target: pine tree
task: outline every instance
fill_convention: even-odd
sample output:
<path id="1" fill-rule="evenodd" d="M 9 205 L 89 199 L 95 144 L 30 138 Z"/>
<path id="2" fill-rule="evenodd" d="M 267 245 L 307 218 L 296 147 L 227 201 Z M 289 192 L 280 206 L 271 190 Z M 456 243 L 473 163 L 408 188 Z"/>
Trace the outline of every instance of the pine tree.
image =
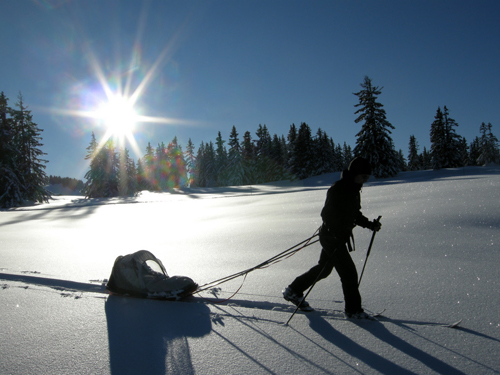
<path id="1" fill-rule="evenodd" d="M 135 196 L 138 191 L 137 174 L 137 170 L 134 161 L 130 158 L 128 149 L 122 148 L 119 152 L 119 173 L 118 194 L 123 197 L 130 196 Z"/>
<path id="2" fill-rule="evenodd" d="M 430 136 L 431 148 L 432 167 L 435 169 L 439 169 L 445 167 L 447 163 L 445 158 L 446 150 L 446 141 L 444 125 L 444 117 L 440 107 L 438 107 L 435 117 L 435 119 L 431 126 Z"/>
<path id="3" fill-rule="evenodd" d="M 350 145 L 346 145 L 348 144 L 344 141 L 344 143 L 342 148 L 342 152 L 343 158 L 342 156 L 343 162 L 342 168 L 341 170 L 347 169 L 350 163 L 354 156 Z"/>
<path id="4" fill-rule="evenodd" d="M 335 147 L 334 153 L 335 157 L 334 158 L 334 171 L 342 171 L 344 168 L 345 163 L 344 162 L 344 155 L 342 147 L 339 142 Z"/>
<path id="5" fill-rule="evenodd" d="M 333 172 L 334 168 L 333 163 L 334 158 L 333 157 L 334 150 L 332 148 L 332 144 L 331 140 L 326 133 L 319 128 L 313 143 L 314 145 L 314 157 L 313 159 L 315 164 L 314 168 L 313 175 L 321 175 L 321 174 Z"/>
<path id="6" fill-rule="evenodd" d="M 188 143 L 185 154 L 187 177 L 188 175 L 187 187 L 191 187 L 192 184 L 194 179 L 194 174 L 196 161 L 195 152 L 195 147 L 193 143 L 189 137 Z"/>
<path id="7" fill-rule="evenodd" d="M 398 153 L 398 158 L 399 162 L 398 169 L 401 171 L 406 171 L 408 170 L 408 166 L 404 155 L 403 151 L 400 149 Z"/>
<path id="8" fill-rule="evenodd" d="M 417 141 L 414 135 L 411 135 L 410 138 L 409 144 L 408 165 L 408 169 L 411 171 L 416 171 L 421 169 L 421 162 L 418 151 L 419 150 L 419 146 Z"/>
<path id="9" fill-rule="evenodd" d="M 245 172 L 243 162 L 242 152 L 239 141 L 238 137 L 238 133 L 235 126 L 233 126 L 230 135 L 228 143 L 229 147 L 227 165 L 223 172 L 223 180 L 225 180 L 228 186 L 232 186 L 243 185 L 245 178 Z"/>
<path id="10" fill-rule="evenodd" d="M 136 179 L 137 183 L 137 187 L 138 193 L 139 191 L 152 189 L 148 179 L 146 177 L 146 172 L 144 162 L 140 157 L 137 162 L 137 169 L 136 167 L 137 175 Z"/>
<path id="11" fill-rule="evenodd" d="M 167 148 L 164 142 L 161 142 L 157 147 L 155 151 L 154 162 L 154 175 L 155 189 L 159 191 L 166 191 L 168 188 L 168 180 L 170 172 L 170 166 L 168 162 Z"/>
<path id="12" fill-rule="evenodd" d="M 477 161 L 481 154 L 481 143 L 480 139 L 477 135 L 474 140 L 470 143 L 469 150 L 469 159 L 470 165 L 475 166 L 477 165 Z"/>
<path id="13" fill-rule="evenodd" d="M 88 152 L 85 158 L 90 160 L 90 169 L 85 175 L 86 182 L 82 191 L 88 199 L 89 198 L 114 197 L 118 195 L 119 187 L 119 159 L 117 156 L 115 147 L 112 140 L 108 140 L 104 146 L 99 149 L 96 149 L 95 137 L 92 133 L 91 143 L 87 149 Z"/>
<path id="14" fill-rule="evenodd" d="M 453 168 L 461 166 L 460 141 L 460 136 L 457 135 L 454 127 L 458 126 L 455 120 L 449 117 L 449 112 L 446 106 L 444 108 L 444 113 L 439 106 L 436 113 L 434 122 L 431 125 L 430 137 L 431 145 L 431 149 L 432 165 L 434 169 L 447 168 Z"/>
<path id="15" fill-rule="evenodd" d="M 194 168 L 194 172 L 191 187 L 206 187 L 206 181 L 205 158 L 205 145 L 203 141 L 202 141 L 198 149 L 196 158 L 196 162 Z"/>
<path id="16" fill-rule="evenodd" d="M 294 123 L 291 123 L 289 131 L 287 137 L 287 149 L 288 157 L 286 161 L 286 168 L 287 168 L 289 172 L 293 173 L 295 162 L 297 158 L 297 156 L 295 150 L 295 144 L 297 136 L 297 129 Z"/>
<path id="17" fill-rule="evenodd" d="M 456 132 L 455 127 L 459 127 L 458 126 L 457 122 L 449 116 L 449 112 L 448 108 L 444 105 L 444 112 L 443 112 L 445 131 L 446 146 L 445 151 L 446 149 L 445 159 L 447 160 L 447 164 L 449 168 L 454 168 L 463 166 L 462 161 L 460 143 L 461 145 L 461 137 Z"/>
<path id="18" fill-rule="evenodd" d="M 255 146 L 255 169 L 254 173 L 255 183 L 263 183 L 271 181 L 274 179 L 274 165 L 270 163 L 271 157 L 272 139 L 266 125 L 259 124 L 257 132 L 256 131 L 257 138 Z"/>
<path id="19" fill-rule="evenodd" d="M 14 136 L 13 121 L 10 117 L 12 110 L 8 105 L 8 99 L 2 91 L 0 94 L 0 207 L 14 207 L 22 204 L 25 196 L 25 188 L 23 175 L 19 173 L 20 169 L 18 168 L 17 163 L 20 158 L 20 152 L 14 141 Z"/>
<path id="20" fill-rule="evenodd" d="M 225 148 L 224 144 L 225 142 L 222 138 L 220 130 L 216 139 L 215 160 L 215 170 L 216 176 L 217 186 L 227 186 L 228 181 L 225 180 L 223 174 L 224 169 L 227 167 L 227 162 L 228 158 L 226 146 Z"/>
<path id="21" fill-rule="evenodd" d="M 248 185 L 254 183 L 255 179 L 256 169 L 255 165 L 256 163 L 256 156 L 255 147 L 253 143 L 251 134 L 248 130 L 244 134 L 241 151 L 243 160 L 243 168 L 245 172 L 243 184 Z"/>
<path id="22" fill-rule="evenodd" d="M 169 143 L 166 153 L 166 162 L 168 166 L 169 171 L 167 181 L 167 188 L 170 190 L 176 188 L 180 188 L 185 187 L 188 179 L 187 175 L 186 162 L 184 158 L 184 154 L 181 147 L 178 142 L 177 137 L 174 138 L 171 143 Z"/>
<path id="23" fill-rule="evenodd" d="M 144 160 L 144 172 L 142 179 L 144 188 L 150 190 L 156 190 L 157 183 L 156 178 L 156 167 L 154 150 L 149 141 L 146 149 L 146 153 L 143 158 Z"/>
<path id="24" fill-rule="evenodd" d="M 21 158 L 18 165 L 24 178 L 26 193 L 25 199 L 40 203 L 47 202 L 51 196 L 50 192 L 45 188 L 48 182 L 48 177 L 45 172 L 46 164 L 48 161 L 40 158 L 47 154 L 41 151 L 40 147 L 43 146 L 41 134 L 43 130 L 39 128 L 37 124 L 33 122 L 33 117 L 31 113 L 24 104 L 22 95 L 19 93 L 17 107 L 18 109 L 13 111 L 13 118 L 16 125 L 18 138 L 16 142 L 18 147 L 21 151 Z"/>
<path id="25" fill-rule="evenodd" d="M 292 167 L 292 172 L 296 177 L 300 179 L 304 179 L 311 176 L 313 172 L 314 164 L 314 150 L 311 132 L 309 125 L 305 123 L 301 123 L 294 146 L 295 161 Z"/>
<path id="26" fill-rule="evenodd" d="M 354 155 L 366 158 L 372 166 L 374 176 L 383 178 L 395 176 L 399 171 L 398 167 L 399 161 L 398 155 L 394 148 L 393 142 L 390 136 L 391 130 L 395 127 L 386 119 L 386 113 L 381 103 L 377 102 L 377 97 L 381 94 L 381 90 L 378 86 L 373 86 L 370 78 L 366 76 L 362 85 L 363 90 L 353 94 L 359 97 L 359 103 L 354 106 L 360 108 L 354 113 L 359 115 L 355 121 L 356 123 L 363 122 L 361 130 L 356 136 L 357 137 L 356 146 L 354 150 Z"/>
<path id="27" fill-rule="evenodd" d="M 499 163 L 499 150 L 498 141 L 497 137 L 493 135 L 492 130 L 491 132 L 492 126 L 489 122 L 487 126 L 483 121 L 480 127 L 480 135 L 481 133 L 480 141 L 480 154 L 477 160 L 477 165 L 486 165 L 490 163 Z"/>
<path id="28" fill-rule="evenodd" d="M 465 137 L 462 137 L 460 143 L 460 150 L 461 162 L 462 166 L 468 166 L 470 165 L 469 152 L 469 146 L 467 141 Z"/>
<path id="29" fill-rule="evenodd" d="M 432 169 L 432 159 L 431 154 L 424 145 L 423 153 L 422 151 L 421 157 L 421 161 L 422 169 L 425 170 Z"/>

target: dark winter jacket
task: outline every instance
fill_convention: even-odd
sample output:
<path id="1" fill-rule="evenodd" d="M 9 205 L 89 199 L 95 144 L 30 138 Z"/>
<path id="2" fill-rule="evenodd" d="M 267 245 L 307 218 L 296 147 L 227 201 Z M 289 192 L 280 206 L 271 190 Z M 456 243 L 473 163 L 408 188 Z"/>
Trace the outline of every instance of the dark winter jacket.
<path id="1" fill-rule="evenodd" d="M 322 242 L 335 243 L 339 245 L 344 244 L 350 244 L 350 240 L 353 228 L 357 225 L 368 228 L 371 222 L 361 212 L 361 205 L 360 192 L 362 185 L 354 183 L 354 178 L 348 170 L 344 170 L 339 181 L 335 182 L 328 191 L 324 207 L 321 212 L 323 223 L 320 234 L 320 238 L 323 237 Z"/>

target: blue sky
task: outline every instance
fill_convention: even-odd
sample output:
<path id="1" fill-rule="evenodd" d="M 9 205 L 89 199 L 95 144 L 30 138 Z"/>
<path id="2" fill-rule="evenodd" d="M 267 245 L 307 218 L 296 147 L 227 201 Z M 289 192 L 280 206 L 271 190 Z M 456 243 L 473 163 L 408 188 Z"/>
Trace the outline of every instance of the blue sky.
<path id="1" fill-rule="evenodd" d="M 106 98 L 104 87 L 123 92 L 138 93 L 135 108 L 140 115 L 157 118 L 156 122 L 143 121 L 135 127 L 134 138 L 141 157 L 148 141 L 154 146 L 163 141 L 167 144 L 175 135 L 184 149 L 190 137 L 197 149 L 201 141 L 215 141 L 219 130 L 226 141 L 235 125 L 241 140 L 246 130 L 254 136 L 259 124 L 266 124 L 271 134 L 287 135 L 291 124 L 309 123 L 314 133 L 320 127 L 337 143 L 355 145 L 355 135 L 362 125 L 354 123 L 358 91 L 365 75 L 383 89 L 379 98 L 394 129 L 391 134 L 397 148 L 408 154 L 409 135 L 415 135 L 421 149 L 430 147 L 429 130 L 438 106 L 446 106 L 459 125 L 456 132 L 470 141 L 478 135 L 481 122 L 492 122 L 494 135 L 500 136 L 500 75 L 498 69 L 500 58 L 500 1 L 405 1 L 256 1 L 170 1 L 16 0 L 0 4 L 0 86 L 14 107 L 20 90 L 43 134 L 43 151 L 48 154 L 47 174 L 83 178 L 88 167 L 84 158 L 92 130 L 99 139 L 106 133 L 101 121 L 77 115 L 94 111 Z"/>

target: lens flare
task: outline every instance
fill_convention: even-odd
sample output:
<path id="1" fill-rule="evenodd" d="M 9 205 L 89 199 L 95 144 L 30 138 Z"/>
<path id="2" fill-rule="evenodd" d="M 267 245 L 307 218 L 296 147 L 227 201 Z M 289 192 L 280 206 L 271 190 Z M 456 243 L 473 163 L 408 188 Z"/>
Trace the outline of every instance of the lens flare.
<path id="1" fill-rule="evenodd" d="M 103 103 L 96 111 L 97 117 L 103 121 L 103 124 L 110 133 L 118 136 L 122 136 L 133 133 L 138 117 L 133 105 L 128 98 L 119 95 L 115 95 L 110 98 L 108 102 Z"/>

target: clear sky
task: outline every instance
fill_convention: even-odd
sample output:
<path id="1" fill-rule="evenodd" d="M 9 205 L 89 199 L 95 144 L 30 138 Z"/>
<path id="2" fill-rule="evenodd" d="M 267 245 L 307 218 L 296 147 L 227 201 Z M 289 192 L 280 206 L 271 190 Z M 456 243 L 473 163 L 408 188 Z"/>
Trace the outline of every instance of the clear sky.
<path id="1" fill-rule="evenodd" d="M 355 135 L 362 125 L 354 123 L 358 91 L 366 74 L 374 84 L 383 88 L 379 97 L 394 128 L 392 135 L 396 148 L 407 154 L 410 135 L 415 135 L 420 146 L 430 148 L 429 131 L 437 109 L 446 105 L 459 126 L 456 132 L 470 141 L 478 135 L 481 122 L 492 122 L 494 135 L 500 136 L 500 2 L 477 0 L 296 1 L 250 0 L 152 1 L 112 0 L 5 0 L 0 3 L 0 87 L 13 107 L 20 91 L 43 133 L 43 151 L 48 154 L 47 174 L 83 178 L 88 167 L 84 159 L 92 130 L 100 141 L 105 135 L 105 121 L 96 114 L 115 92 L 130 98 L 139 117 L 132 134 L 134 141 L 126 144 L 134 160 L 143 155 L 147 144 L 169 143 L 176 135 L 184 150 L 190 137 L 197 148 L 202 141 L 215 141 L 219 130 L 226 141 L 234 124 L 241 140 L 245 131 L 250 131 L 254 139 L 259 124 L 266 124 L 271 134 L 287 135 L 291 124 L 309 123 L 314 133 L 321 127 L 337 143 L 355 145 Z"/>

